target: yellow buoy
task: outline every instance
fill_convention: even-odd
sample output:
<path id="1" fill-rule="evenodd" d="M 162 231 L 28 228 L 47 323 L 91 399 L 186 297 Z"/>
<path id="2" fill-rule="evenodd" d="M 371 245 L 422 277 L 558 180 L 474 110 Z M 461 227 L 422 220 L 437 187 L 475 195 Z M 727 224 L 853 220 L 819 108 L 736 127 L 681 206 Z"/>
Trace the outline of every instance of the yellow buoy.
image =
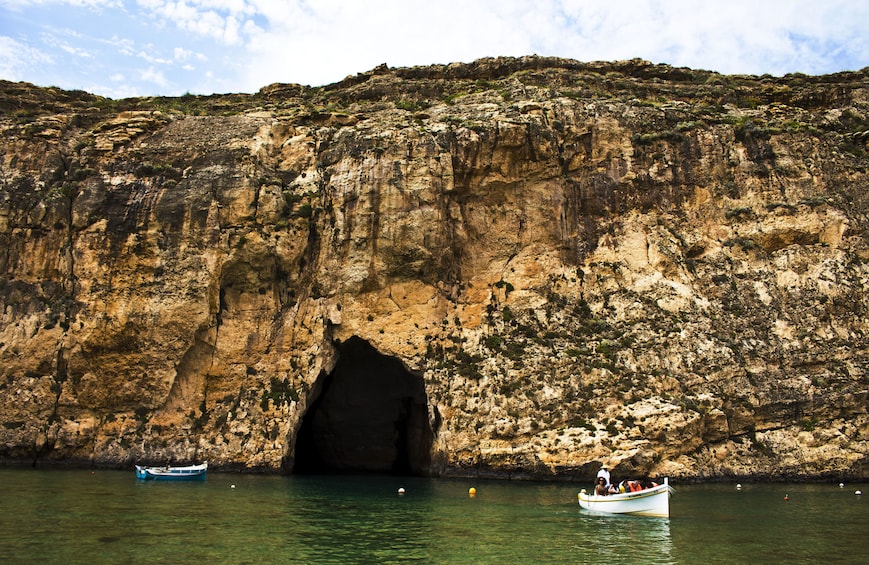
<path id="1" fill-rule="evenodd" d="M 468 493 L 471 498 L 475 497 L 476 493 L 476 489 L 474 487 L 470 487 Z"/>

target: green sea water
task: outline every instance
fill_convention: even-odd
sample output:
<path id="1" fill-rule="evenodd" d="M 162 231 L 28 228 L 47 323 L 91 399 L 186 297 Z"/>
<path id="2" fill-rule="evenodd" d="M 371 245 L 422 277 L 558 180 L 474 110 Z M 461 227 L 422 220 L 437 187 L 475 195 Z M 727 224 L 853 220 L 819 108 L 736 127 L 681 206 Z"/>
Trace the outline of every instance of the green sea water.
<path id="1" fill-rule="evenodd" d="M 82 564 L 225 563 L 231 564 L 290 563 L 335 564 L 360 563 L 507 564 L 532 563 L 684 564 L 739 563 L 869 563 L 869 506 L 854 490 L 866 491 L 866 485 L 746 484 L 738 491 L 733 484 L 675 485 L 670 519 L 594 515 L 581 510 L 575 498 L 579 484 L 381 477 L 260 476 L 210 473 L 205 482 L 181 483 L 136 481 L 133 471 L 0 469 L 0 563 Z M 471 486 L 477 490 L 475 498 L 468 497 Z"/>

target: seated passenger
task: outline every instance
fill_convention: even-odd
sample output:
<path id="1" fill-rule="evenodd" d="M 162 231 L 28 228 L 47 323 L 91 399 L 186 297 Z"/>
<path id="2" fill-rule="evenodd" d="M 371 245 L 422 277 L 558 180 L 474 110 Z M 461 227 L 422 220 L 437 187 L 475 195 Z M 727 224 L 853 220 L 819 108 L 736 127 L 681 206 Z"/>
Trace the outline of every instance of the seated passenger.
<path id="1" fill-rule="evenodd" d="M 652 481 L 648 478 L 644 478 L 639 481 L 641 484 L 641 488 L 643 489 L 647 489 L 652 488 L 659 485 L 656 482 Z"/>
<path id="2" fill-rule="evenodd" d="M 597 482 L 595 486 L 595 494 L 601 496 L 605 496 L 609 494 L 609 489 L 607 488 L 606 479 L 603 477 L 598 477 Z"/>

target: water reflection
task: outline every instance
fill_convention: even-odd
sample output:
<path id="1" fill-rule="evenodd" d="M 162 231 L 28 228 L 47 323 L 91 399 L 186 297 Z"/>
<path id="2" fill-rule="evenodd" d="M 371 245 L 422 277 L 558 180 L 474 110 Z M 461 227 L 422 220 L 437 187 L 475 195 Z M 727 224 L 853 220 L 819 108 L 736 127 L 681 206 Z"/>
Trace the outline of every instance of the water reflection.
<path id="1" fill-rule="evenodd" d="M 413 497 L 399 497 L 390 480 L 331 477 L 305 477 L 290 480 L 293 487 L 288 499 L 284 522 L 295 541 L 287 556 L 300 563 L 345 563 L 364 558 L 379 563 L 431 562 L 430 534 L 427 525 L 432 517 L 430 504 L 423 488 L 413 488 Z"/>
<path id="2" fill-rule="evenodd" d="M 658 518 L 595 514 L 589 513 L 583 521 L 583 528 L 591 532 L 582 549 L 589 562 L 612 563 L 629 563 L 670 564 L 675 562 L 672 556 L 672 541 L 670 531 L 670 521 L 666 518 Z"/>
<path id="3" fill-rule="evenodd" d="M 469 483 L 449 480 L 401 479 L 407 493 L 399 497 L 395 478 L 304 477 L 289 479 L 292 487 L 284 520 L 295 541 L 287 556 L 301 562 L 336 563 L 358 560 L 382 563 L 445 563 L 456 564 L 557 563 L 672 564 L 670 526 L 667 519 L 591 514 L 581 510 L 575 502 L 575 489 L 566 485 L 475 482 L 477 493 L 473 498 L 468 496 Z"/>

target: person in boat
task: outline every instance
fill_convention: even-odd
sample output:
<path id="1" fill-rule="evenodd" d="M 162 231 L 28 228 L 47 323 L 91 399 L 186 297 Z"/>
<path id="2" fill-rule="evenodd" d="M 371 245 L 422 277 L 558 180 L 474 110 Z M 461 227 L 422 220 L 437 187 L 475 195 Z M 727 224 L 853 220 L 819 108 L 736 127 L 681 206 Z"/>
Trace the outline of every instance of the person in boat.
<path id="1" fill-rule="evenodd" d="M 606 465 L 602 465 L 601 469 L 598 472 L 596 478 L 596 484 L 600 478 L 604 478 L 607 489 L 611 489 L 611 479 L 610 474 Z"/>
<path id="2" fill-rule="evenodd" d="M 610 490 L 607 486 L 606 482 L 606 478 L 602 476 L 598 476 L 596 484 L 594 493 L 595 495 L 604 496 L 608 495 Z"/>
<path id="3" fill-rule="evenodd" d="M 596 479 L 595 486 L 596 487 L 602 477 L 605 482 L 606 494 L 616 494 L 620 492 L 617 487 L 611 483 L 611 479 L 609 471 L 606 465 L 602 465 L 601 469 L 598 471 Z"/>
<path id="4" fill-rule="evenodd" d="M 630 492 L 628 493 L 637 492 L 658 486 L 658 484 L 646 478 L 642 478 L 637 480 L 625 480 L 620 483 L 618 491 L 621 493 Z"/>
<path id="5" fill-rule="evenodd" d="M 601 478 L 601 477 L 605 478 L 606 484 L 609 485 L 610 483 L 610 474 L 606 466 L 607 465 L 602 465 L 600 469 L 597 473 L 597 478 Z"/>
<path id="6" fill-rule="evenodd" d="M 647 489 L 652 488 L 658 486 L 658 483 L 655 482 L 646 477 L 637 482 L 639 482 L 640 483 L 641 489 Z"/>
<path id="7" fill-rule="evenodd" d="M 643 485 L 641 480 L 637 480 L 625 479 L 619 483 L 616 492 L 623 494 L 626 493 L 637 492 L 647 487 Z"/>

